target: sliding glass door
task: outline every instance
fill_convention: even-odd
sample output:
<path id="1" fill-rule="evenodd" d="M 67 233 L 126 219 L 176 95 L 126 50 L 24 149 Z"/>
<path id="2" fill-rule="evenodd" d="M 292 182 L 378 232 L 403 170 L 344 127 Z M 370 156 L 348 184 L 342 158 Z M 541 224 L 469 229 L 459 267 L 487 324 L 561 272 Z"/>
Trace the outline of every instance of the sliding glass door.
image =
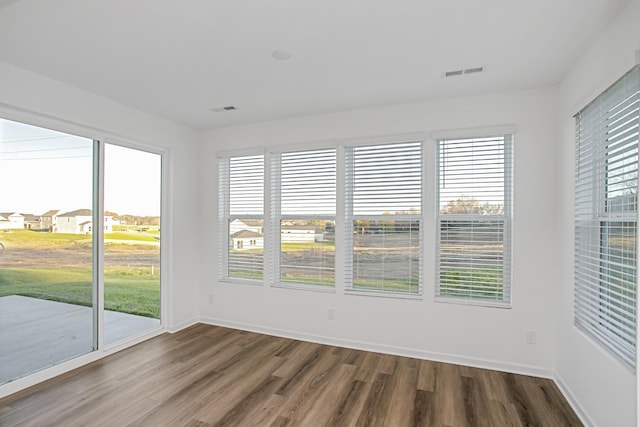
<path id="1" fill-rule="evenodd" d="M 0 259 L 0 385 L 10 381 L 92 351 L 96 349 L 95 330 L 95 291 L 93 281 L 93 238 L 89 229 L 92 217 L 93 140 L 0 119 L 0 241 L 4 247 L 4 254 Z"/>
<path id="2" fill-rule="evenodd" d="M 107 345 L 159 326 L 160 322 L 160 230 L 161 188 L 161 155 L 105 143 L 104 164 L 104 204 L 105 208 L 104 223 L 104 343 Z"/>
<path id="3" fill-rule="evenodd" d="M 132 337 L 160 326 L 160 233 L 161 155 L 127 148 L 0 118 L 0 385 Z"/>

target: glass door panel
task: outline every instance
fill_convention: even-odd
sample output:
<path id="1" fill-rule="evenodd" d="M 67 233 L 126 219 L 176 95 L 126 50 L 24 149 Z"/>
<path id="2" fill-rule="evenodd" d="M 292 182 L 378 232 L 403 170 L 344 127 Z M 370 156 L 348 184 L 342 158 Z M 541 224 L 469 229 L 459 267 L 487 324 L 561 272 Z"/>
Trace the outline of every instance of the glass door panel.
<path id="1" fill-rule="evenodd" d="M 104 201 L 105 212 L 104 219 L 104 344 L 108 345 L 140 334 L 160 326 L 160 222 L 161 200 L 161 155 L 110 144 L 105 144 Z"/>
<path id="2" fill-rule="evenodd" d="M 0 385 L 90 352 L 96 349 L 96 312 L 94 307 L 95 293 L 93 282 L 93 215 L 92 210 L 93 154 L 94 140 L 7 120 L 0 119 L 0 364 Z"/>

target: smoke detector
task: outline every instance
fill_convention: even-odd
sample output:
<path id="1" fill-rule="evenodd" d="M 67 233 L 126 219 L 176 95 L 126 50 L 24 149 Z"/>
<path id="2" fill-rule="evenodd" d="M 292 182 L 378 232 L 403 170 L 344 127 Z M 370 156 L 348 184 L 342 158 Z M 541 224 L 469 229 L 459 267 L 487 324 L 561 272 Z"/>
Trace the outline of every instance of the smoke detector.
<path id="1" fill-rule="evenodd" d="M 285 61 L 291 58 L 291 52 L 285 50 L 279 49 L 275 49 L 272 53 L 272 57 L 277 60 L 281 61 Z"/>

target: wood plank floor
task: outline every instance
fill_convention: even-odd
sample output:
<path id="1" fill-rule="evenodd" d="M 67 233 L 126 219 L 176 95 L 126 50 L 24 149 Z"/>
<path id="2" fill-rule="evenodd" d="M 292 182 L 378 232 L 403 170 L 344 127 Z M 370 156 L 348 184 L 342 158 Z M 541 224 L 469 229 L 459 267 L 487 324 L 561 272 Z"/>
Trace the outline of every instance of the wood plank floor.
<path id="1" fill-rule="evenodd" d="M 165 334 L 44 383 L 0 400 L 0 426 L 44 426 L 264 426 L 578 426 L 582 425 L 552 380 L 316 344 L 199 324 L 172 335 Z"/>

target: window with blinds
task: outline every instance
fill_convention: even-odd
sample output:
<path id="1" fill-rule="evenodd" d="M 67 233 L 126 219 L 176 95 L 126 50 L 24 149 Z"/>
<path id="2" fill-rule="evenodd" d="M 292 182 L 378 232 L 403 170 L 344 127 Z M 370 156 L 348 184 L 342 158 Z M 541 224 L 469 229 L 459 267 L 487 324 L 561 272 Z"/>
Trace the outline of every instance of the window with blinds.
<path id="1" fill-rule="evenodd" d="M 345 272 L 346 290 L 412 294 L 422 294 L 420 262 L 423 166 L 423 150 L 421 141 L 347 147 L 345 163 L 346 196 L 345 253 Z"/>
<path id="2" fill-rule="evenodd" d="M 336 148 L 312 150 L 274 153 L 272 157 L 272 225 L 274 252 L 279 254 L 279 263 L 275 264 L 273 281 L 275 285 L 335 286 L 335 224 L 336 202 Z"/>
<path id="3" fill-rule="evenodd" d="M 575 236 L 575 322 L 578 327 L 594 338 L 628 364 L 635 367 L 636 354 L 637 290 L 637 226 L 638 152 L 640 112 L 640 66 L 637 66 L 576 115 Z"/>
<path id="4" fill-rule="evenodd" d="M 437 298 L 451 301 L 470 302 L 491 305 L 509 305 L 511 300 L 511 241 L 513 160 L 511 135 L 457 139 L 438 140 L 438 182 L 437 201 L 438 205 L 437 232 L 438 237 L 436 291 Z"/>
<path id="5" fill-rule="evenodd" d="M 263 280 L 264 248 L 264 154 L 228 157 L 219 159 L 219 171 L 220 201 L 219 206 L 220 228 L 228 236 L 220 252 L 221 265 L 221 274 L 223 279 L 233 278 L 255 280 Z"/>

